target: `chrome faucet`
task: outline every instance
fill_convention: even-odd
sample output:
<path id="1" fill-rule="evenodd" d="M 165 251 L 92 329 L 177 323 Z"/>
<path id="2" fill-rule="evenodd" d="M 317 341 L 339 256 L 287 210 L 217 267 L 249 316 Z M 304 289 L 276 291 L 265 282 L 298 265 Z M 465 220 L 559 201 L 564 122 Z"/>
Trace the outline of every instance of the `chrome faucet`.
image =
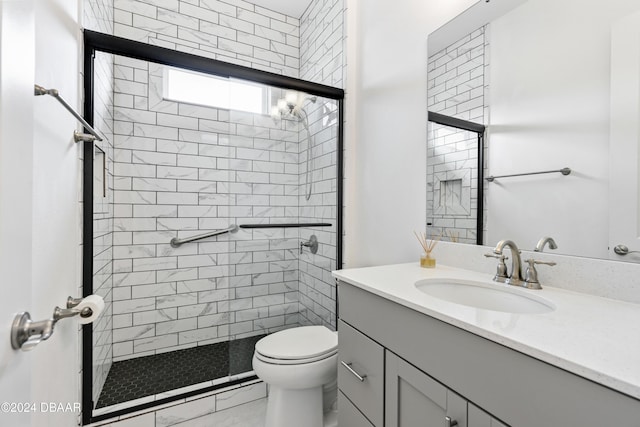
<path id="1" fill-rule="evenodd" d="M 502 255 L 505 247 L 509 247 L 511 251 L 512 257 L 511 273 L 509 277 L 504 282 L 511 285 L 516 285 L 520 286 L 523 282 L 522 268 L 521 263 L 520 251 L 517 246 L 513 241 L 509 240 L 501 240 L 496 246 L 493 252 L 497 255 Z"/>
<path id="2" fill-rule="evenodd" d="M 549 248 L 553 250 L 557 249 L 557 245 L 553 238 L 549 237 L 542 237 L 538 242 L 534 250 L 536 252 L 543 252 L 545 245 L 548 243 Z"/>

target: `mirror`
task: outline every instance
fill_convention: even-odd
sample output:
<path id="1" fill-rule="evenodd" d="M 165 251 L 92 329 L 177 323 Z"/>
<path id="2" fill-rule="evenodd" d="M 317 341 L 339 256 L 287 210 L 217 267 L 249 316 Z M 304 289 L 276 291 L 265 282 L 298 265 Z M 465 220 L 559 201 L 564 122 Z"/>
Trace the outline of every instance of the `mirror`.
<path id="1" fill-rule="evenodd" d="M 630 133 L 633 147 L 637 147 L 639 115 L 620 121 L 617 106 L 621 95 L 637 106 L 640 93 L 631 89 L 637 86 L 640 74 L 630 72 L 614 58 L 640 57 L 640 38 L 619 29 L 630 26 L 640 27 L 640 3 L 636 0 L 613 0 L 606 2 L 567 0 L 482 0 L 428 36 L 428 111 L 486 126 L 484 148 L 479 153 L 475 134 L 429 122 L 427 172 L 427 224 L 431 234 L 443 233 L 445 239 L 475 244 L 478 229 L 484 245 L 493 246 L 501 239 L 513 239 L 523 250 L 533 250 L 540 238 L 551 235 L 559 247 L 554 253 L 640 262 L 640 257 L 616 255 L 613 250 L 616 244 L 635 244 L 639 239 L 637 214 L 621 234 L 618 217 L 629 210 L 612 200 L 629 199 L 637 206 L 637 150 L 618 151 L 617 129 L 622 125 L 636 129 Z M 612 89 L 612 84 L 626 78 L 630 89 L 625 96 Z M 635 161 L 622 173 L 615 173 L 617 165 L 630 155 Z M 474 226 L 479 210 L 484 219 L 480 228 Z M 479 155 L 484 158 L 480 175 L 477 165 Z M 480 188 L 485 193 L 479 204 L 476 194 Z M 563 168 L 571 168 L 570 174 L 559 173 Z"/>

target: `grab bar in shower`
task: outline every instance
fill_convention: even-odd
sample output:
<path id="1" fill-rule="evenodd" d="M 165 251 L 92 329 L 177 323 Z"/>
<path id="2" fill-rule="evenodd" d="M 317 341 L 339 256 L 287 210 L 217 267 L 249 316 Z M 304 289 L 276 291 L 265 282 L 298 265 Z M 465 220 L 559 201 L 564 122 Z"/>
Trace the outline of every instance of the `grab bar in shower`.
<path id="1" fill-rule="evenodd" d="M 330 223 L 282 223 L 280 224 L 244 224 L 239 226 L 240 228 L 247 229 L 270 228 L 291 228 L 314 227 L 329 227 L 333 225 Z"/>
<path id="2" fill-rule="evenodd" d="M 538 172 L 532 172 L 516 174 L 505 175 L 497 176 L 490 176 L 485 178 L 488 182 L 492 182 L 496 179 L 500 178 L 504 178 L 522 176 L 542 174 L 555 173 L 562 173 L 562 175 L 569 175 L 572 171 L 570 168 L 566 167 L 558 170 L 540 171 Z"/>
<path id="3" fill-rule="evenodd" d="M 238 231 L 238 225 L 234 224 L 225 229 L 218 230 L 198 235 L 183 239 L 175 238 L 171 239 L 170 244 L 173 248 L 177 248 L 183 244 L 203 239 L 210 237 L 227 233 L 234 233 Z"/>
<path id="4" fill-rule="evenodd" d="M 91 135 L 88 135 L 74 131 L 74 139 L 76 143 L 82 141 L 87 142 L 93 142 L 93 140 L 101 141 L 103 140 L 94 128 L 85 121 L 80 114 L 79 114 L 60 96 L 57 89 L 46 89 L 43 87 L 36 84 L 34 87 L 34 96 L 50 95 L 59 101 L 63 106 L 67 110 L 89 131 Z"/>

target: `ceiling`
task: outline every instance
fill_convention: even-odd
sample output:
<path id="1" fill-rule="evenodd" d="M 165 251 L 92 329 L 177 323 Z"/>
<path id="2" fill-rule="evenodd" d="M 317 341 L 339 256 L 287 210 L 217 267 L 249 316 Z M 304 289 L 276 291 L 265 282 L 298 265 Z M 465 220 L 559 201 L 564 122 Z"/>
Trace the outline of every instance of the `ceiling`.
<path id="1" fill-rule="evenodd" d="M 297 18 L 300 18 L 311 2 L 313 0 L 249 0 L 249 2 L 261 7 L 290 16 Z"/>

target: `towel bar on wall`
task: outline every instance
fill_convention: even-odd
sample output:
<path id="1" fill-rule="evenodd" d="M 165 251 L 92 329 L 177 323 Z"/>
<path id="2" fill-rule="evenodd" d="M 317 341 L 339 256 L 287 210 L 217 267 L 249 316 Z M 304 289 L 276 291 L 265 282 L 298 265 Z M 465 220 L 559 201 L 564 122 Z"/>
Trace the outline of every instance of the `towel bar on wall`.
<path id="1" fill-rule="evenodd" d="M 553 170 L 536 172 L 532 172 L 516 174 L 505 175 L 495 176 L 490 176 L 485 179 L 489 182 L 493 182 L 495 179 L 521 176 L 532 175 L 542 174 L 555 173 L 561 173 L 565 176 L 570 174 L 572 171 L 570 168 L 566 167 L 558 170 Z"/>
<path id="2" fill-rule="evenodd" d="M 94 140 L 101 141 L 103 140 L 94 128 L 85 121 L 80 114 L 79 114 L 60 96 L 57 89 L 46 89 L 43 87 L 36 84 L 34 87 L 34 96 L 48 95 L 52 96 L 60 102 L 90 133 L 91 135 L 80 133 L 74 130 L 74 142 L 93 142 Z"/>

